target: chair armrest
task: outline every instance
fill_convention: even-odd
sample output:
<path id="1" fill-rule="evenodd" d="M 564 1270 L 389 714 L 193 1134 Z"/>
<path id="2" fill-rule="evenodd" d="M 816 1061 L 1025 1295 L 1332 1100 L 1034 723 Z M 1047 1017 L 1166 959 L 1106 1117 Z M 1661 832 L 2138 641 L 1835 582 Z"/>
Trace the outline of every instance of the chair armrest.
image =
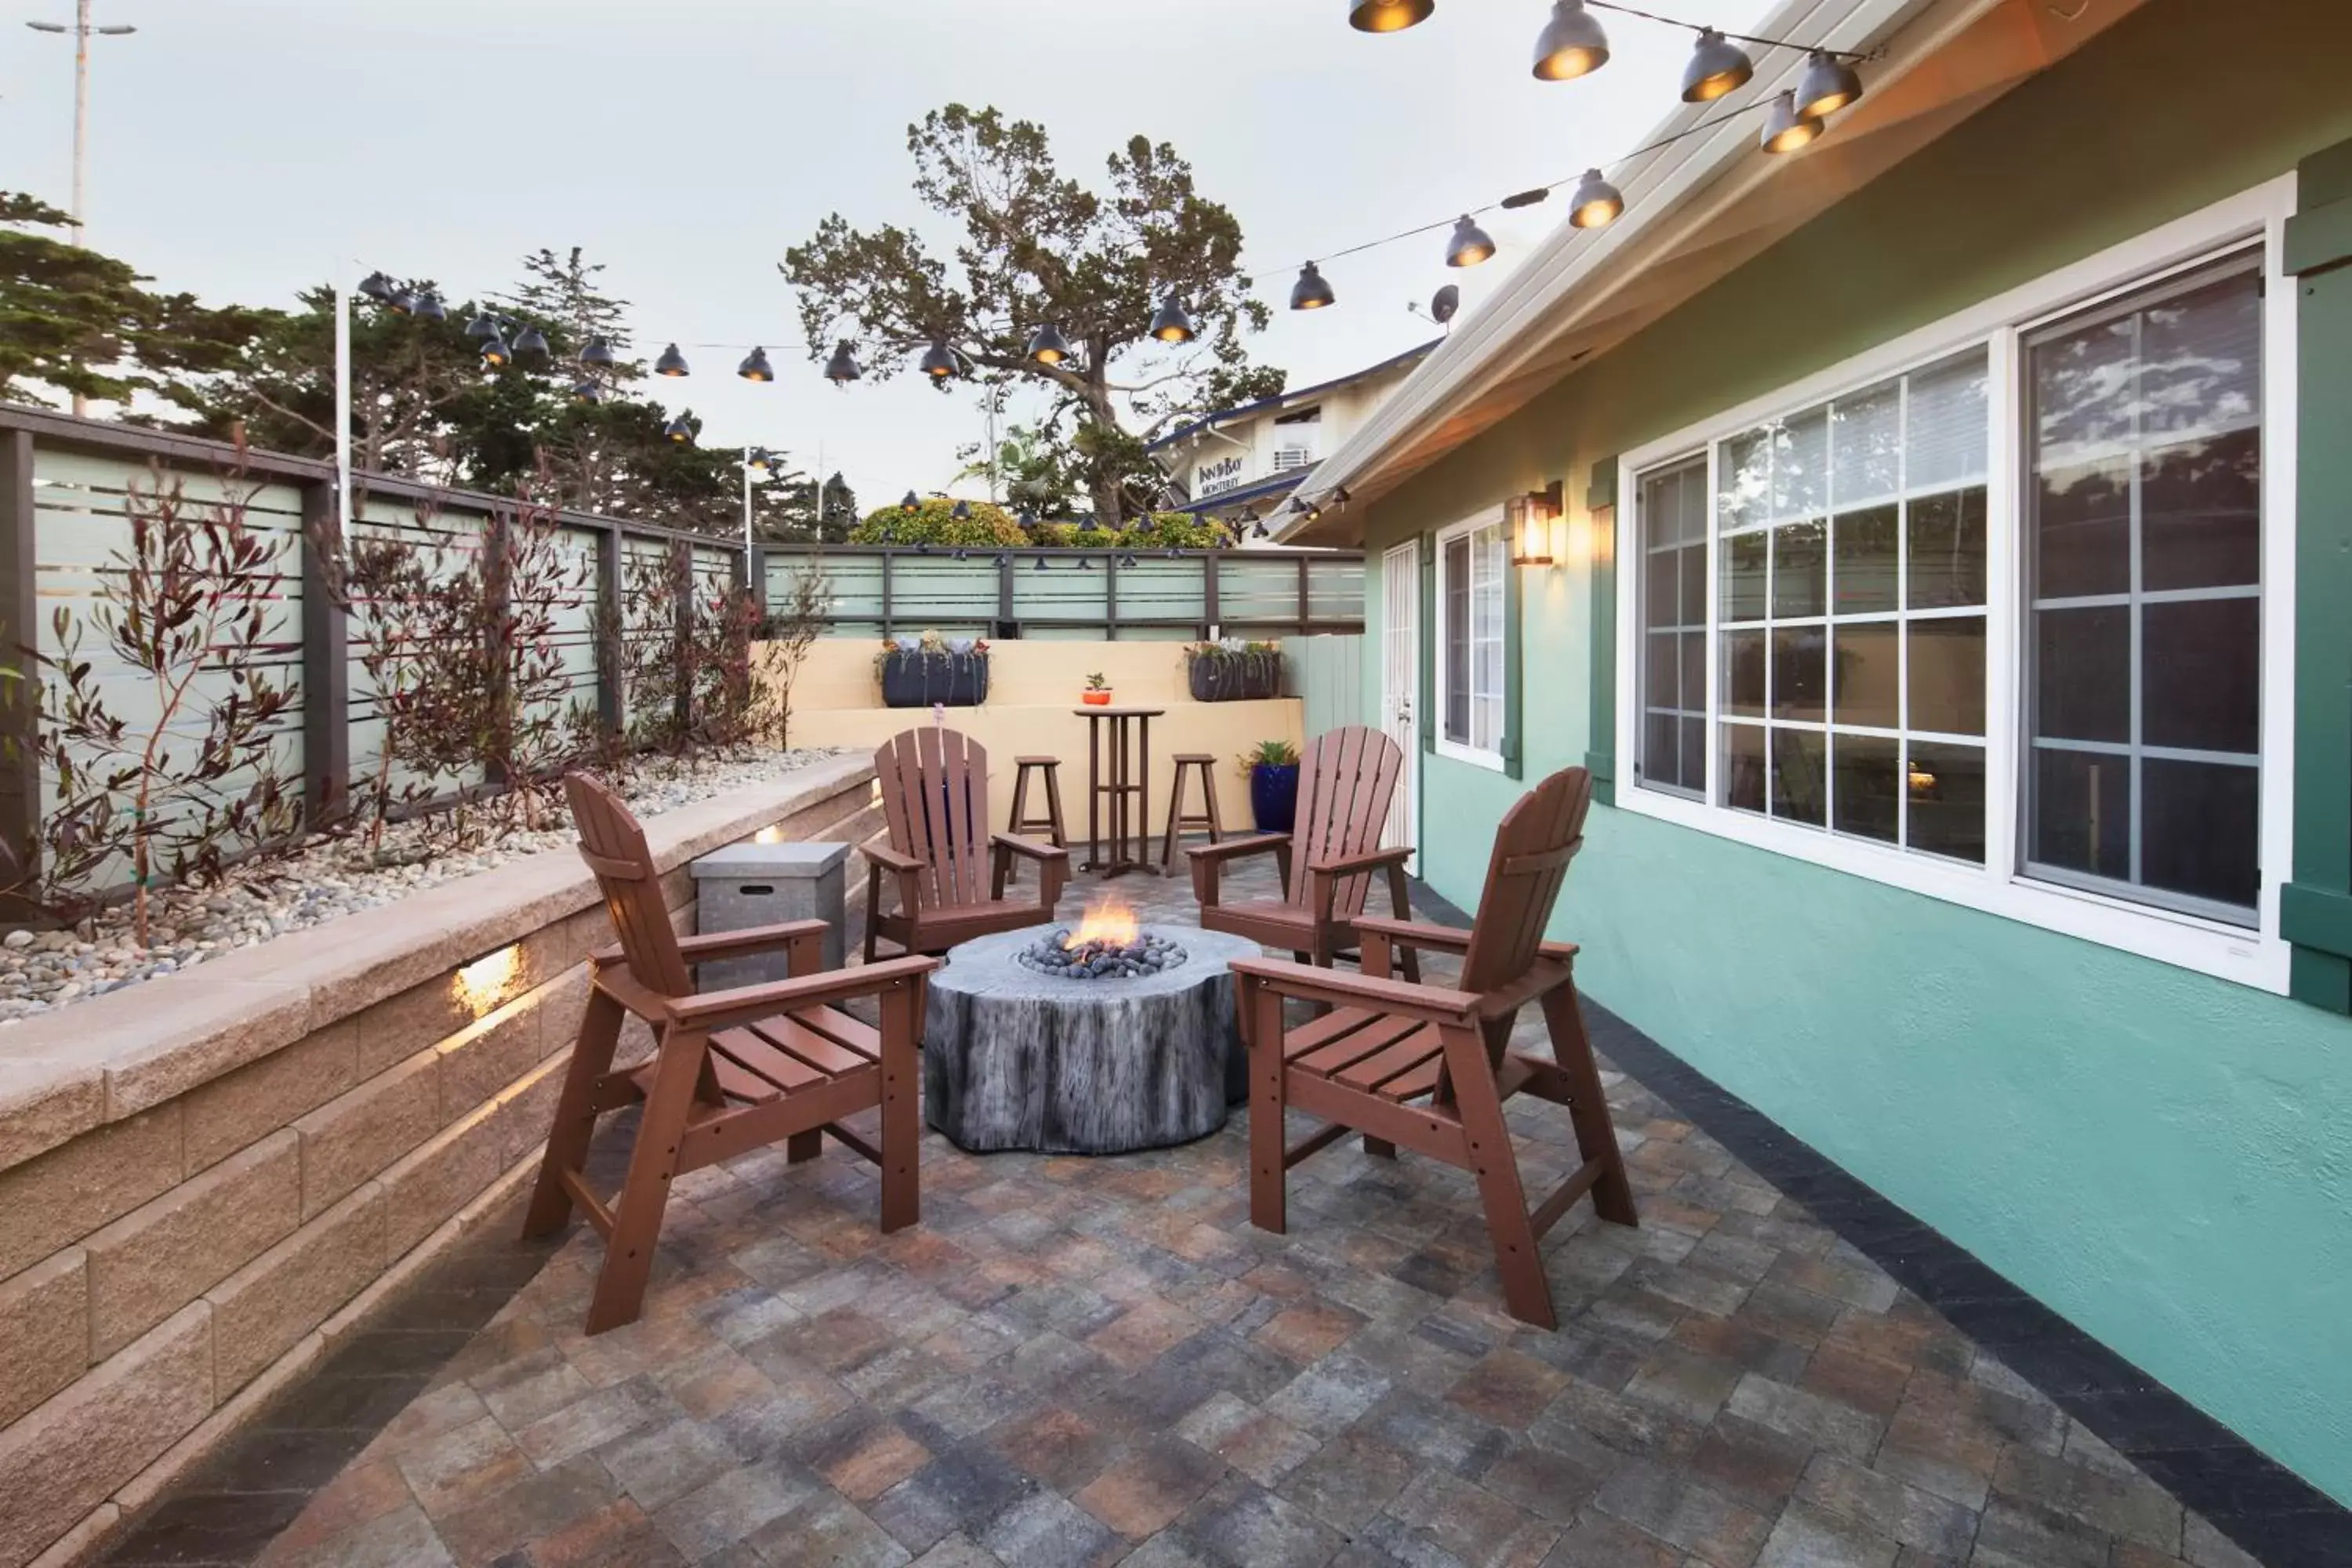
<path id="1" fill-rule="evenodd" d="M 1186 853 L 1195 862 L 1219 863 L 1253 855 L 1276 852 L 1287 848 L 1290 843 L 1289 835 L 1265 834 L 1204 846 L 1186 847 Z"/>
<path id="2" fill-rule="evenodd" d="M 788 947 L 796 941 L 820 940 L 829 929 L 827 922 L 816 920 L 802 920 L 732 931 L 700 934 L 677 938 L 680 954 L 689 964 L 751 954 Z M 614 942 L 592 953 L 591 963 L 603 969 L 625 961 L 623 946 Z"/>
<path id="3" fill-rule="evenodd" d="M 1411 847 L 1400 847 L 1362 851 L 1349 855 L 1333 855 L 1308 861 L 1308 870 L 1313 873 L 1345 875 L 1375 869 L 1390 865 L 1401 865 L 1414 853 Z"/>
<path id="4" fill-rule="evenodd" d="M 940 966 L 939 959 L 908 955 L 829 973 L 667 1000 L 669 1021 L 695 1027 L 714 1030 L 761 1019 L 791 1009 L 825 1005 L 887 991 L 922 979 Z"/>
<path id="5" fill-rule="evenodd" d="M 1398 945 L 1454 952 L 1466 952 L 1473 933 L 1468 930 L 1433 923 L 1366 914 L 1356 917 L 1351 923 L 1360 934 L 1378 935 Z"/>
<path id="6" fill-rule="evenodd" d="M 1483 999 L 1478 995 L 1444 987 L 1373 976 L 1271 959 L 1235 959 L 1228 965 L 1234 973 L 1246 976 L 1285 996 L 1343 1006 L 1365 1007 L 1381 1013 L 1441 1024 L 1460 1024 L 1474 1018 Z"/>
<path id="7" fill-rule="evenodd" d="M 997 834 L 992 837 L 992 843 L 998 849 L 1010 852 L 1041 863 L 1068 860 L 1069 852 L 1067 848 L 1010 834 Z"/>
<path id="8" fill-rule="evenodd" d="M 894 872 L 904 873 L 921 869 L 929 863 L 919 858 L 903 853 L 886 844 L 869 843 L 860 847 L 868 859 Z"/>

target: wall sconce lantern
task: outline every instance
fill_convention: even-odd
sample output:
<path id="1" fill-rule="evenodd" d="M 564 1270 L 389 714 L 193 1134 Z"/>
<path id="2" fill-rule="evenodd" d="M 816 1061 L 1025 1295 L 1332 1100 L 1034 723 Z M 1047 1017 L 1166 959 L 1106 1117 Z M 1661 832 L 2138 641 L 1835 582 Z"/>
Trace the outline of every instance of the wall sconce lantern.
<path id="1" fill-rule="evenodd" d="M 1522 567 L 1549 567 L 1556 563 L 1555 527 L 1564 511 L 1564 485 L 1557 480 L 1544 489 L 1516 496 L 1507 504 L 1507 525 L 1511 552 L 1510 564 Z"/>

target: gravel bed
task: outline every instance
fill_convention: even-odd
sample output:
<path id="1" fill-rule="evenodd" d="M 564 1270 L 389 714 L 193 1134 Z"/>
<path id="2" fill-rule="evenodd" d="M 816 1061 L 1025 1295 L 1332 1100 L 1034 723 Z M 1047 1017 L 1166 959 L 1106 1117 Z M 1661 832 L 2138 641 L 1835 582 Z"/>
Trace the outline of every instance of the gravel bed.
<path id="1" fill-rule="evenodd" d="M 434 852 L 425 822 L 388 826 L 379 846 L 360 837 L 321 836 L 291 855 L 232 869 L 218 885 L 201 889 L 167 889 L 150 898 L 151 945 L 136 945 L 129 905 L 110 908 L 79 928 L 47 931 L 12 931 L 0 940 L 0 1026 L 201 964 L 209 958 L 399 900 L 413 893 L 577 842 L 559 805 L 553 822 L 541 830 L 512 829 L 469 849 Z M 645 763 L 625 782 L 624 794 L 635 813 L 645 818 L 751 784 L 773 781 L 842 752 L 834 749 L 747 751 L 687 763 Z"/>

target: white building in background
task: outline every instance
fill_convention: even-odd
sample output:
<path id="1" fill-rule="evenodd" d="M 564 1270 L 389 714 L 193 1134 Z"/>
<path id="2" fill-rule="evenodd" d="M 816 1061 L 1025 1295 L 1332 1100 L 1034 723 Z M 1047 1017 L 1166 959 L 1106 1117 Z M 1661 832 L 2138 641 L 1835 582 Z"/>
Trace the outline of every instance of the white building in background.
<path id="1" fill-rule="evenodd" d="M 1437 339 L 1348 375 L 1215 413 L 1179 427 L 1151 444 L 1150 450 L 1179 496 L 1180 510 L 1239 525 L 1245 543 L 1255 542 L 1251 531 L 1259 519 L 1269 520 L 1317 466 L 1359 428 L 1438 342 Z"/>

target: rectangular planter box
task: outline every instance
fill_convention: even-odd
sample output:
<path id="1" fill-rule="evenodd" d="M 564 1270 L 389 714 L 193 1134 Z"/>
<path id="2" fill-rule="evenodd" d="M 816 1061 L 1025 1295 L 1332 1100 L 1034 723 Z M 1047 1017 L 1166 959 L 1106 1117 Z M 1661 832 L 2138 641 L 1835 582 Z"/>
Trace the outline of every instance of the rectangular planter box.
<path id="1" fill-rule="evenodd" d="M 885 655 L 880 676 L 884 705 L 894 709 L 934 706 L 973 707 L 985 703 L 988 690 L 988 662 L 985 654 L 908 653 L 894 651 Z"/>
<path id="2" fill-rule="evenodd" d="M 1279 696 L 1283 668 L 1278 656 L 1244 656 L 1223 658 L 1193 658 L 1188 661 L 1188 681 L 1192 700 L 1204 702 L 1268 700 Z"/>

